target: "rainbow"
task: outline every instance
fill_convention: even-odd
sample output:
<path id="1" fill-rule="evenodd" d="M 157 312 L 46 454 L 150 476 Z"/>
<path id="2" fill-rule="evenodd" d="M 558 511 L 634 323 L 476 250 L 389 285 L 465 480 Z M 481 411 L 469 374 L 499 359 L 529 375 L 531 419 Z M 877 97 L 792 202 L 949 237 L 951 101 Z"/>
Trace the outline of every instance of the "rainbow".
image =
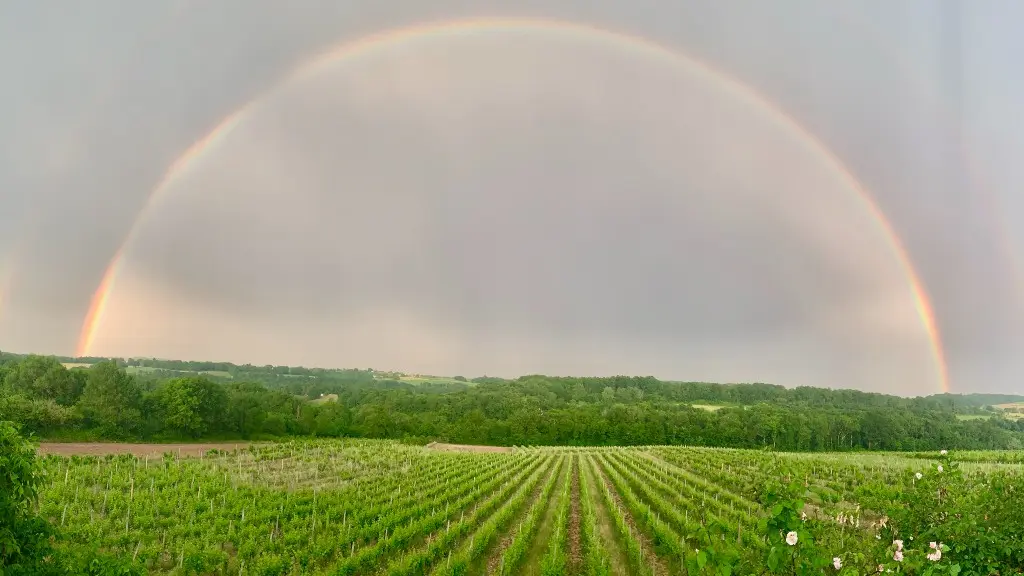
<path id="1" fill-rule="evenodd" d="M 682 68 L 724 88 L 741 101 L 759 110 L 797 136 L 803 146 L 833 170 L 853 192 L 891 246 L 894 254 L 910 285 L 918 315 L 928 336 L 942 391 L 949 391 L 949 377 L 941 337 L 929 298 L 900 239 L 875 201 L 846 166 L 821 142 L 785 112 L 743 83 L 699 60 L 646 39 L 585 24 L 530 18 L 479 18 L 426 23 L 382 32 L 338 45 L 298 66 L 277 86 L 312 75 L 329 66 L 370 54 L 379 49 L 433 38 L 442 39 L 460 34 L 494 31 L 546 31 L 616 44 L 641 56 L 661 60 Z M 219 123 L 215 128 L 185 151 L 167 170 L 151 194 L 107 268 L 84 320 L 76 354 L 81 357 L 89 354 L 126 251 L 144 221 L 170 189 L 170 185 L 212 149 L 264 100 L 268 93 L 261 93 Z"/>
<path id="2" fill-rule="evenodd" d="M 13 277 L 14 265 L 12 261 L 0 261 L 0 318 L 1 320 L 6 309 L 10 288 Z"/>
<path id="3" fill-rule="evenodd" d="M 1004 202 L 993 191 L 995 187 L 984 177 L 977 155 L 972 153 L 963 137 L 957 139 L 968 179 L 980 193 L 982 204 L 988 215 L 996 225 L 992 227 L 998 249 L 1010 268 L 1011 277 L 1020 292 L 1024 293 L 1024 268 L 1014 240 L 1009 232 L 1012 228 L 1008 216 L 1013 210 L 1003 209 Z M 835 3 L 845 16 L 857 18 L 863 38 L 872 41 L 879 49 L 884 51 L 887 58 L 895 63 L 904 77 L 914 80 L 917 85 L 926 86 L 926 82 L 916 68 L 909 63 L 903 51 L 891 49 L 878 33 L 869 21 L 865 20 L 859 12 L 844 9 L 847 5 Z M 948 124 L 944 129 L 950 131 L 950 138 L 955 137 L 950 127 L 960 122 L 957 113 L 944 98 L 930 90 L 922 90 L 923 93 L 934 95 L 930 101 L 944 111 Z"/>

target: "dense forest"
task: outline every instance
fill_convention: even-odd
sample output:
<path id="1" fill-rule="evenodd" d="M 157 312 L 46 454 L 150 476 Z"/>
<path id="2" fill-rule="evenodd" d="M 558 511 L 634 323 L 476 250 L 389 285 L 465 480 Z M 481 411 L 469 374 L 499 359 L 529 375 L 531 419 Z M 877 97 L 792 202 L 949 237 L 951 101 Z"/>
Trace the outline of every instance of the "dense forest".
<path id="1" fill-rule="evenodd" d="M 496 378 L 458 378 L 412 383 L 369 370 L 332 370 L 267 366 L 239 366 L 227 363 L 0 355 L 0 420 L 16 421 L 24 431 L 52 439 L 158 440 L 256 438 L 296 435 L 328 437 L 344 436 L 501 445 L 641 445 L 662 444 L 803 450 L 854 450 L 1015 449 L 1024 447 L 1024 422 L 1004 418 L 992 411 L 990 404 L 1024 400 L 1017 396 L 949 395 L 909 398 L 850 390 L 756 384 L 721 384 L 660 381 L 651 377 L 570 378 L 533 375 L 511 380 Z"/>

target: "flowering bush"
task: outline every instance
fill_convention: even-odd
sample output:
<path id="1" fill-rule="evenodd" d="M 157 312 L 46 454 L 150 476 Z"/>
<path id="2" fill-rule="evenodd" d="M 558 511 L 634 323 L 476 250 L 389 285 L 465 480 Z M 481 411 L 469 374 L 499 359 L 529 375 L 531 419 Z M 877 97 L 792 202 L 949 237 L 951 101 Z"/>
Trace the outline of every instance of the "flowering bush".
<path id="1" fill-rule="evenodd" d="M 975 525 L 961 513 L 952 513 L 950 506 L 960 506 L 964 500 L 976 500 L 957 465 L 944 453 L 942 463 L 925 470 L 908 473 L 906 486 L 884 487 L 889 515 L 861 523 L 861 511 L 859 506 L 851 510 L 842 509 L 833 515 L 819 512 L 808 515 L 804 496 L 808 494 L 806 481 L 779 482 L 765 487 L 762 499 L 770 514 L 760 523 L 769 545 L 764 555 L 762 573 L 799 575 L 828 574 L 847 576 L 881 573 L 908 574 L 926 576 L 999 573 L 1000 568 L 993 563 L 976 564 L 972 551 L 976 544 L 950 546 L 944 543 L 970 541 L 970 527 Z M 779 475 L 784 479 L 796 476 L 788 471 Z M 1003 559 L 1002 569 L 1015 564 Z"/>
<path id="2" fill-rule="evenodd" d="M 944 451 L 940 455 L 940 462 L 917 476 L 899 491 L 899 497 L 891 502 L 888 511 L 891 521 L 884 531 L 894 540 L 915 538 L 917 542 L 908 541 L 901 561 L 893 559 L 885 568 L 915 574 L 953 574 L 986 575 L 1024 569 L 1024 543 L 1020 540 L 1024 532 L 1024 490 L 1020 476 L 997 470 L 983 474 L 968 474 Z"/>

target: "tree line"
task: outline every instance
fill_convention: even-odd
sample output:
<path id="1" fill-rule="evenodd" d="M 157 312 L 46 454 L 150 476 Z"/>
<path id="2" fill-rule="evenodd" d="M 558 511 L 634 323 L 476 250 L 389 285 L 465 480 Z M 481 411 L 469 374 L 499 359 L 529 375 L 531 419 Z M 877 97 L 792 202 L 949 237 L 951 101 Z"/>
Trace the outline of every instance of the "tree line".
<path id="1" fill-rule="evenodd" d="M 988 397 L 945 395 L 911 398 L 848 390 L 805 387 L 791 389 L 769 384 L 718 384 L 695 382 L 666 382 L 647 377 L 573 378 L 533 375 L 510 380 L 491 378 L 420 384 L 377 378 L 371 370 L 285 372 L 278 367 L 239 367 L 225 363 L 198 363 L 151 367 L 147 372 L 129 373 L 130 366 L 122 360 L 77 359 L 87 366 L 66 368 L 59 357 L 0 355 L 0 420 L 16 421 L 23 430 L 44 438 L 142 440 L 222 439 L 297 436 L 394 438 L 499 445 L 631 445 L 676 444 L 803 451 L 858 450 L 1014 449 L 1024 447 L 1024 423 L 999 417 L 960 420 L 957 414 L 984 413 Z M 263 378 L 246 379 L 245 373 L 261 374 Z"/>

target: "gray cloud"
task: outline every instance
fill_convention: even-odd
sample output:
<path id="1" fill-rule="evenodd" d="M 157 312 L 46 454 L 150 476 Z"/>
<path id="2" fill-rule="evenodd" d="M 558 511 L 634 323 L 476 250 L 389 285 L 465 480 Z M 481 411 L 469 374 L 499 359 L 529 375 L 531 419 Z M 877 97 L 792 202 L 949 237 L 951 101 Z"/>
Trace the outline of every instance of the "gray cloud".
<path id="1" fill-rule="evenodd" d="M 422 331 L 414 346 L 423 349 L 425 340 L 459 341 L 449 361 L 485 370 L 480 354 L 519 372 L 588 370 L 591 361 L 580 351 L 560 362 L 543 359 L 584 340 L 606 358 L 613 349 L 692 347 L 712 341 L 729 342 L 766 365 L 778 338 L 831 339 L 832 354 L 863 355 L 871 338 L 917 341 L 916 353 L 840 381 L 851 386 L 891 380 L 895 369 L 904 384 L 908 364 L 923 372 L 909 384 L 929 381 L 921 325 L 900 325 L 894 333 L 863 313 L 878 298 L 892 299 L 904 311 L 913 310 L 909 291 L 890 249 L 839 176 L 757 108 L 693 72 L 592 38 L 570 38 L 550 32 L 493 32 L 488 36 L 453 42 L 421 41 L 338 65 L 335 70 L 277 92 L 175 180 L 129 250 L 125 273 L 220 315 L 223 322 L 305 322 L 363 323 L 367 310 L 395 311 L 422 324 L 413 330 L 400 322 L 387 331 Z M 552 342 L 547 353 L 533 351 L 511 363 L 490 347 L 471 352 L 485 341 Z M 704 367 L 683 352 L 676 361 L 656 363 L 673 377 Z M 386 354 L 363 353 L 395 367 L 409 351 L 395 346 Z M 831 367 L 788 377 L 808 384 L 829 376 Z M 133 335 L 148 320 L 123 317 L 117 329 Z M 735 372 L 756 379 L 752 369 Z"/>
<path id="2" fill-rule="evenodd" d="M 472 73 L 491 91 L 505 76 L 514 97 L 499 98 L 460 84 L 473 63 L 462 53 L 403 54 L 391 68 L 432 61 L 432 76 L 376 71 L 341 70 L 281 91 L 180 183 L 166 204 L 151 214 L 131 252 L 119 293 L 123 299 L 132 283 L 186 309 L 218 310 L 225 327 L 220 339 L 177 349 L 188 356 L 272 356 L 333 365 L 330 324 L 385 311 L 421 324 L 417 346 L 440 333 L 455 343 L 449 362 L 480 356 L 473 369 L 514 372 L 529 363 L 501 351 L 528 347 L 539 368 L 746 377 L 784 382 L 825 381 L 870 388 L 880 379 L 922 382 L 920 336 L 908 324 L 898 275 L 876 231 L 834 180 L 775 131 L 752 137 L 751 119 L 728 123 L 745 112 L 714 94 L 686 91 L 678 78 L 621 51 L 550 50 L 568 60 L 548 62 L 542 79 L 508 72 L 531 48 L 531 40 L 501 64 L 480 62 Z M 862 3 L 855 7 L 796 1 L 764 7 L 728 2 L 672 4 L 644 2 L 489 3 L 329 2 L 222 2 L 199 10 L 187 3 L 102 2 L 58 14 L 26 1 L 0 7 L 0 61 L 16 89 L 0 94 L 0 190 L 0 269 L 15 270 L 0 306 L 0 348 L 70 353 L 94 288 L 148 195 L 173 159 L 235 108 L 276 84 L 294 64 L 344 39 L 423 20 L 494 13 L 551 16 L 640 34 L 707 59 L 779 104 L 833 150 L 867 186 L 903 238 L 934 302 L 958 388 L 1013 390 L 1023 373 L 1013 362 L 1020 343 L 1020 285 L 1005 257 L 1024 245 L 1013 233 L 1022 175 L 1015 165 L 1024 144 L 1009 127 L 1023 84 L 1007 72 L 1020 46 L 1005 14 L 991 5 L 955 12 L 953 2 Z M 754 174 L 778 186 L 811 182 L 823 192 L 805 198 L 788 189 L 765 201 Z M 178 336 L 156 328 L 147 349 L 173 351 Z M 246 317 L 267 339 L 246 344 L 238 333 Z M 300 319 L 307 324 L 290 328 L 287 346 L 272 335 Z M 718 107 L 722 118 L 692 114 L 697 106 Z M 746 153 L 726 137 L 739 134 L 750 140 Z M 796 167 L 795 176 L 769 171 L 771 164 Z M 850 216 L 810 219 L 815 210 Z M 1010 246 L 994 227 L 1002 220 Z"/>

